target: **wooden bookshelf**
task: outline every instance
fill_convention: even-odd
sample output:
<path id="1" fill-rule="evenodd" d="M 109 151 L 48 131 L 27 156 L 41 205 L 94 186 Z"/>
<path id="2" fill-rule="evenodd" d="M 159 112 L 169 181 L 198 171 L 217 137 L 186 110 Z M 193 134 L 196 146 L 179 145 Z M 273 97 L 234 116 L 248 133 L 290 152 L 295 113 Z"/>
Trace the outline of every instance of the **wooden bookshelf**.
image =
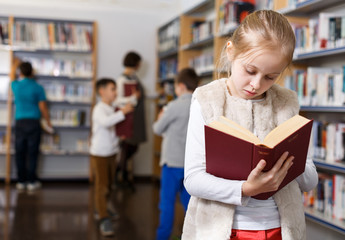
<path id="1" fill-rule="evenodd" d="M 91 65 L 90 76 L 69 74 L 65 75 L 55 75 L 37 74 L 36 78 L 39 83 L 45 82 L 49 84 L 50 81 L 72 84 L 89 84 L 84 87 L 86 88 L 90 87 L 91 95 L 89 101 L 72 101 L 68 100 L 56 101 L 47 100 L 52 112 L 56 108 L 81 109 L 85 109 L 87 121 L 85 126 L 53 126 L 59 134 L 73 134 L 74 139 L 67 145 L 72 148 L 78 141 L 87 139 L 90 132 L 91 109 L 95 102 L 95 93 L 93 90 L 95 85 L 97 72 L 97 23 L 89 21 L 81 21 L 54 19 L 24 18 L 12 16 L 7 18 L 9 23 L 9 45 L 0 45 L 0 50 L 6 51 L 10 51 L 10 58 L 11 68 L 8 74 L 10 79 L 13 80 L 17 78 L 16 71 L 20 59 L 26 60 L 27 58 L 34 57 L 53 59 L 57 59 L 57 56 L 74 61 L 88 61 Z M 8 122 L 6 129 L 6 167 L 5 182 L 9 183 L 14 176 L 11 171 L 14 146 L 11 146 L 11 142 L 13 127 L 13 98 L 11 89 L 9 87 L 8 98 L 2 102 L 7 104 Z M 73 157 L 85 161 L 89 164 L 89 156 L 84 152 L 78 153 L 72 149 L 62 149 L 66 154 L 41 153 L 43 161 L 48 161 L 50 156 L 67 157 Z M 40 39 L 33 34 L 29 35 L 25 35 L 26 31 L 40 31 Z M 77 174 L 86 178 L 91 176 L 90 171 Z M 47 174 L 38 172 L 38 176 L 50 177 Z M 61 179 L 65 179 L 65 174 L 61 172 Z M 69 38 L 69 34 L 74 34 L 74 38 Z M 54 175 L 55 180 L 60 176 Z M 0 17 L 0 21 L 5 18 Z"/>

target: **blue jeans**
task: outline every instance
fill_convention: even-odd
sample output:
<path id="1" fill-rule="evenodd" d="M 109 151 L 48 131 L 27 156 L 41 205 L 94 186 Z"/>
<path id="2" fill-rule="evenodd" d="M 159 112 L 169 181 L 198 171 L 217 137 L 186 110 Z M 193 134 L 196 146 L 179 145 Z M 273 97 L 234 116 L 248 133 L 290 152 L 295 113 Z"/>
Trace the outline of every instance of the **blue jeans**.
<path id="1" fill-rule="evenodd" d="M 16 121 L 15 128 L 15 157 L 17 168 L 17 172 L 18 182 L 24 183 L 27 182 L 33 183 L 33 182 L 37 181 L 37 177 L 36 173 L 39 151 L 40 140 L 41 136 L 41 132 L 40 121 L 35 119 L 22 119 Z"/>
<path id="2" fill-rule="evenodd" d="M 159 208 L 160 210 L 160 222 L 156 235 L 156 240 L 168 240 L 171 234 L 172 229 L 174 221 L 175 205 L 176 196 L 179 192 L 181 202 L 186 212 L 190 197 L 185 188 L 183 184 L 184 174 L 184 168 L 179 168 L 169 167 L 164 165 L 162 169 L 161 183 Z"/>

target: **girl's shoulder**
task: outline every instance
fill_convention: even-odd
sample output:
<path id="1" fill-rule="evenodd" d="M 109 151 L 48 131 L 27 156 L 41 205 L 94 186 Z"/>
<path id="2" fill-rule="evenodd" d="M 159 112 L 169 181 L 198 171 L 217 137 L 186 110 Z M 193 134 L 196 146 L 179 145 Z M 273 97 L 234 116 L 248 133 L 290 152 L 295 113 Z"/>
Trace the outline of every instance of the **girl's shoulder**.
<path id="1" fill-rule="evenodd" d="M 297 94 L 295 91 L 286 88 L 275 84 L 269 90 L 270 97 L 275 108 L 277 109 L 288 108 L 292 108 L 297 115 L 299 108 L 299 104 Z"/>
<path id="2" fill-rule="evenodd" d="M 226 91 L 226 78 L 222 78 L 224 79 L 220 79 L 214 80 L 209 83 L 199 87 L 195 90 L 194 96 L 198 98 L 212 98 L 212 99 L 216 96 L 223 96 L 225 91 Z"/>

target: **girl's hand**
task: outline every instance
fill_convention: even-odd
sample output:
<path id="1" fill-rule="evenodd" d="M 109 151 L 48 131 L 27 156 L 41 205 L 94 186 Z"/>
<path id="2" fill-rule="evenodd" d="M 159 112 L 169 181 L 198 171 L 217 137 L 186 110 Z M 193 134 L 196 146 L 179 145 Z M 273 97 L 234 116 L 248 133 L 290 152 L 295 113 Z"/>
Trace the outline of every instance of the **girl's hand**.
<path id="1" fill-rule="evenodd" d="M 292 166 L 294 157 L 292 156 L 288 157 L 289 152 L 285 152 L 278 160 L 274 166 L 270 171 L 266 172 L 262 172 L 266 164 L 266 161 L 262 159 L 257 165 L 251 172 L 248 177 L 246 182 L 243 183 L 242 188 L 242 192 L 243 196 L 254 196 L 261 193 L 267 192 L 276 191 L 287 174 L 288 170 Z"/>

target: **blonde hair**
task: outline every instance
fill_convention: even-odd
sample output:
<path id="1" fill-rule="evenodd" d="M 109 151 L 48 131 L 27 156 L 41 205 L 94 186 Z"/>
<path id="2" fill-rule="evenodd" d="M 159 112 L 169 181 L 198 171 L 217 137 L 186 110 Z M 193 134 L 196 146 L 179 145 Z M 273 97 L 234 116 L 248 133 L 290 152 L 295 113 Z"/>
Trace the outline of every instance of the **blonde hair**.
<path id="1" fill-rule="evenodd" d="M 250 55 L 254 50 L 273 49 L 280 48 L 282 55 L 287 60 L 287 65 L 291 64 L 295 47 L 295 36 L 291 26 L 287 19 L 280 13 L 270 10 L 260 10 L 252 13 L 246 17 L 228 40 L 233 43 L 232 59 L 236 59 L 241 53 L 244 57 Z M 230 76 L 230 63 L 227 57 L 226 44 L 222 51 L 221 56 L 217 64 L 218 72 L 219 76 L 223 72 L 227 72 Z"/>

